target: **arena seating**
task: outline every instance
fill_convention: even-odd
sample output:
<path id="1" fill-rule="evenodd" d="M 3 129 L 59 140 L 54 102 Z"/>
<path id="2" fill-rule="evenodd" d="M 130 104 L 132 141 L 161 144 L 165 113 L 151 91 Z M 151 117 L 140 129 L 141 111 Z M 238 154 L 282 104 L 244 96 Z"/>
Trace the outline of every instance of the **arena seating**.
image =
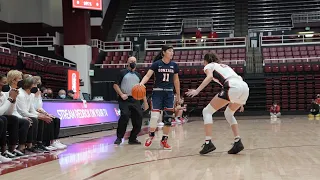
<path id="1" fill-rule="evenodd" d="M 21 51 L 17 53 L 24 63 L 24 68 L 23 72 L 28 73 L 32 75 L 41 75 L 43 84 L 48 88 L 52 88 L 54 92 L 58 92 L 59 90 L 63 88 L 65 89 L 67 86 L 67 70 L 70 69 L 74 69 L 76 65 L 65 62 L 64 62 L 54 59 L 44 57 L 29 53 Z"/>
<path id="2" fill-rule="evenodd" d="M 232 67 L 240 74 L 244 74 L 244 68 L 246 57 L 246 38 L 241 37 L 231 38 L 202 39 L 202 41 L 197 41 L 193 39 L 173 40 L 157 40 L 159 41 L 151 40 L 146 40 L 146 50 L 145 63 L 151 63 L 156 55 L 159 53 L 159 49 L 162 45 L 166 44 L 174 46 L 174 55 L 173 60 L 179 64 L 179 66 L 202 66 L 203 57 L 206 53 L 211 52 L 216 53 L 224 62 Z M 146 67 L 150 65 L 146 64 Z M 183 72 L 184 74 L 189 72 Z"/>
<path id="3" fill-rule="evenodd" d="M 116 42 L 105 42 L 98 40 L 94 39 L 93 41 L 92 39 L 92 64 L 95 64 L 96 58 L 97 60 L 100 52 L 100 51 L 104 51 L 105 53 L 105 57 L 103 61 L 103 64 L 109 64 L 109 66 L 104 66 L 104 68 L 110 68 L 115 67 L 110 64 L 125 64 L 128 58 L 132 51 L 132 42 L 130 41 Z M 120 66 L 116 66 L 116 68 L 120 68 Z"/>
<path id="4" fill-rule="evenodd" d="M 316 57 L 320 57 L 320 45 L 302 45 L 298 46 L 290 46 L 270 47 L 263 47 L 262 50 L 264 59 L 275 59 L 294 58 L 303 58 Z M 269 63 L 278 63 L 277 61 L 273 61 Z M 296 62 L 300 62 L 297 60 L 292 60 L 292 61 Z M 317 61 L 315 58 L 313 61 Z"/>
<path id="5" fill-rule="evenodd" d="M 294 110 L 299 110 L 303 111 L 307 109 L 312 100 L 316 94 L 320 92 L 320 84 L 318 83 L 320 80 L 320 74 L 311 74 L 307 75 L 286 75 L 271 77 L 266 78 L 266 88 L 267 102 L 266 107 L 267 109 L 272 105 L 273 101 L 277 101 L 281 106 L 283 111 Z"/>
<path id="6" fill-rule="evenodd" d="M 292 111 L 298 110 L 302 111 L 307 110 L 312 98 L 318 93 L 320 92 L 320 84 L 318 83 L 320 79 L 320 45 L 315 43 L 315 41 L 301 41 L 301 39 L 293 46 L 291 41 L 290 43 L 283 41 L 287 37 L 273 36 L 276 38 L 269 38 L 262 37 L 263 39 L 268 41 L 269 43 L 262 44 L 262 53 L 264 60 L 264 71 L 266 76 L 266 108 L 268 109 L 275 100 L 281 105 L 283 111 Z M 270 43 L 270 39 L 273 39 L 272 45 Z M 274 41 L 277 39 L 283 39 L 280 41 Z"/>
<path id="7" fill-rule="evenodd" d="M 248 29 L 264 28 L 287 27 L 292 27 L 291 16 L 294 13 L 303 13 L 308 12 L 319 11 L 320 6 L 319 1 L 315 0 L 307 0 L 309 1 L 301 0 L 290 1 L 282 0 L 270 0 L 266 1 L 256 0 L 248 0 Z"/>
<path id="8" fill-rule="evenodd" d="M 204 59 L 202 59 L 205 54 L 210 52 L 217 53 L 221 59 L 226 60 L 246 60 L 246 49 L 244 48 L 223 48 L 221 49 L 214 49 L 194 50 L 178 50 L 174 51 L 174 57 L 173 59 L 178 62 L 185 62 L 189 61 L 194 62 L 201 61 Z M 145 61 L 146 63 L 150 63 L 153 59 L 159 52 L 160 51 L 148 51 L 146 55 Z M 191 64 L 186 64 L 189 65 Z M 232 61 L 231 62 L 232 65 Z"/>
<path id="9" fill-rule="evenodd" d="M 52 88 L 55 93 L 62 88 L 67 88 L 67 70 L 75 68 L 75 64 L 72 64 L 49 58 L 44 57 L 29 53 L 21 51 L 19 51 L 21 48 L 15 46 L 9 47 L 11 48 L 0 47 L 0 72 L 5 74 L 12 69 L 16 69 L 15 68 L 18 62 L 18 58 L 20 58 L 24 65 L 23 69 L 21 71 L 26 74 L 36 75 L 40 75 L 42 77 L 42 81 L 45 86 L 49 88 Z"/>
<path id="10" fill-rule="evenodd" d="M 186 18 L 211 18 L 214 20 L 213 26 L 216 30 L 221 29 L 228 29 L 226 30 L 234 29 L 235 9 L 235 0 L 225 1 L 221 0 L 207 1 L 197 0 L 193 1 L 183 0 L 134 0 L 130 8 L 124 23 L 122 31 L 124 33 L 151 33 L 149 32 L 174 33 L 181 32 L 182 24 L 182 20 Z"/>

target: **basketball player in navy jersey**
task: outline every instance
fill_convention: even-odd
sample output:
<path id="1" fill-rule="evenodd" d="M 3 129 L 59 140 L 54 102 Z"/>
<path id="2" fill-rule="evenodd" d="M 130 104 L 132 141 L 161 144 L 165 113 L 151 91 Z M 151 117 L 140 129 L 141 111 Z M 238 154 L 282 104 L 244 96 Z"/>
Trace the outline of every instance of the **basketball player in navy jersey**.
<path id="1" fill-rule="evenodd" d="M 197 89 L 190 89 L 186 94 L 192 97 L 196 96 L 202 90 L 213 80 L 217 83 L 222 86 L 222 91 L 214 97 L 208 105 L 202 111 L 206 135 L 205 139 L 205 143 L 203 144 L 203 148 L 200 152 L 200 154 L 206 154 L 217 149 L 214 145 L 211 140 L 212 132 L 212 126 L 213 122 L 212 117 L 213 114 L 224 106 L 228 105 L 224 113 L 226 119 L 230 125 L 234 135 L 234 141 L 233 146 L 228 152 L 228 154 L 236 154 L 244 149 L 239 133 L 238 124 L 233 114 L 240 108 L 243 112 L 243 105 L 246 104 L 249 94 L 249 89 L 247 83 L 243 81 L 242 77 L 236 74 L 228 65 L 222 64 L 220 60 L 215 53 L 209 53 L 204 56 L 204 72 L 206 73 L 206 77 L 201 84 Z"/>
<path id="2" fill-rule="evenodd" d="M 167 142 L 168 136 L 170 129 L 171 125 L 171 121 L 175 118 L 173 117 L 174 97 L 174 87 L 176 92 L 176 101 L 180 102 L 180 83 L 178 74 L 179 70 L 177 64 L 171 60 L 173 56 L 173 47 L 164 45 L 161 50 L 161 51 L 155 59 L 151 67 L 147 73 L 141 81 L 140 85 L 144 86 L 145 82 L 146 84 L 153 74 L 155 75 L 155 84 L 153 89 L 152 98 L 152 108 L 150 121 L 149 125 L 150 129 L 149 137 L 145 143 L 145 147 L 150 147 L 154 138 L 157 125 L 157 122 L 160 117 L 160 111 L 163 110 L 163 117 L 162 117 L 164 125 L 163 130 L 163 136 L 160 145 L 165 149 L 170 150 L 171 146 Z"/>

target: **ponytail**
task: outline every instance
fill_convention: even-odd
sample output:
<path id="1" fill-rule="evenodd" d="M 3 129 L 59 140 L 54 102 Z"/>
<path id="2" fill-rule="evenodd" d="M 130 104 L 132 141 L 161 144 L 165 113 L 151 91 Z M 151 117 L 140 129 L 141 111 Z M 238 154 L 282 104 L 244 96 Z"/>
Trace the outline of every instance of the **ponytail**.
<path id="1" fill-rule="evenodd" d="M 155 62 L 162 59 L 163 55 L 162 52 L 163 51 L 159 52 L 157 56 L 155 56 L 155 57 L 153 61 L 154 62 Z"/>

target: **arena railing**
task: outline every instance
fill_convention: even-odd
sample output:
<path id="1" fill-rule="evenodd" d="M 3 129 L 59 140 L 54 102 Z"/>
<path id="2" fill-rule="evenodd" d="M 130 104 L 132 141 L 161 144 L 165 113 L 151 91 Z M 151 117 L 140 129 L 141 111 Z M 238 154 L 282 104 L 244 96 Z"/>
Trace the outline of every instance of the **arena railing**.
<path id="1" fill-rule="evenodd" d="M 22 37 L 14 34 L 8 33 L 0 33 L 0 44 L 8 44 L 20 47 L 50 47 L 54 45 L 55 43 L 55 37 L 51 36 L 30 36 Z"/>
<path id="2" fill-rule="evenodd" d="M 130 41 L 120 41 L 106 42 L 96 39 L 92 39 L 91 41 L 91 45 L 92 47 L 96 47 L 103 51 L 107 51 L 105 52 L 112 51 L 132 51 L 133 49 L 132 42 Z"/>
<path id="3" fill-rule="evenodd" d="M 174 62 L 177 63 L 179 66 L 184 67 L 202 66 L 203 66 L 203 61 L 192 61 L 188 62 Z M 94 66 L 102 68 L 107 67 L 121 68 L 125 68 L 129 65 L 125 64 L 95 64 Z M 222 62 L 223 64 L 234 65 L 241 65 L 246 66 L 246 61 L 244 60 L 223 60 Z M 137 63 L 137 68 L 143 68 L 150 67 L 152 63 Z M 192 65 L 193 64 L 195 65 Z"/>
<path id="4" fill-rule="evenodd" d="M 274 46 L 293 45 L 301 45 L 316 44 L 320 44 L 320 34 L 312 34 L 314 35 L 309 35 L 311 37 L 308 37 L 308 35 L 282 35 L 265 36 L 261 36 L 260 39 L 260 47 L 265 46 Z"/>
<path id="5" fill-rule="evenodd" d="M 9 48 L 3 47 L 0 46 L 0 51 L 2 52 L 11 54 L 11 50 Z"/>
<path id="6" fill-rule="evenodd" d="M 121 37 L 137 37 L 154 36 L 174 36 L 181 35 L 181 31 L 177 32 L 153 32 L 137 33 L 121 33 L 117 34 L 117 35 L 115 39 L 117 41 L 118 39 L 119 41 Z"/>
<path id="7" fill-rule="evenodd" d="M 55 63 L 53 64 L 61 65 L 69 67 L 76 67 L 76 64 L 74 63 L 65 62 L 60 60 L 50 58 L 30 53 L 21 51 L 19 51 L 18 54 L 20 56 L 30 58 L 35 60 L 37 59 L 44 62 Z"/>
<path id="8" fill-rule="evenodd" d="M 265 66 L 267 64 L 286 63 L 288 63 L 288 61 L 290 61 L 289 63 L 297 63 L 314 62 L 320 62 L 320 57 L 310 57 L 308 58 L 290 58 L 274 59 L 264 59 L 263 62 L 263 66 Z M 273 61 L 277 61 L 275 63 L 271 62 Z M 297 62 L 291 62 L 294 61 L 297 60 Z"/>
<path id="9" fill-rule="evenodd" d="M 186 28 L 212 28 L 213 26 L 213 19 L 211 18 L 196 19 L 194 18 L 185 18 L 187 19 L 183 19 L 183 27 Z"/>
<path id="10" fill-rule="evenodd" d="M 293 26 L 289 27 L 278 27 L 262 28 L 256 28 L 248 29 L 248 34 L 253 33 L 266 32 L 281 31 L 288 31 L 292 30 Z"/>
<path id="11" fill-rule="evenodd" d="M 178 39 L 158 40 L 145 40 L 145 49 L 148 50 L 160 50 L 162 45 L 170 45 L 174 47 L 176 49 L 199 49 L 220 48 L 229 48 L 242 47 L 246 48 L 246 37 L 235 37 L 233 38 L 212 38 L 192 39 Z"/>
<path id="12" fill-rule="evenodd" d="M 307 13 L 296 14 L 292 14 L 291 17 L 293 23 L 305 23 L 316 22 L 320 22 L 320 12 L 305 12 Z"/>

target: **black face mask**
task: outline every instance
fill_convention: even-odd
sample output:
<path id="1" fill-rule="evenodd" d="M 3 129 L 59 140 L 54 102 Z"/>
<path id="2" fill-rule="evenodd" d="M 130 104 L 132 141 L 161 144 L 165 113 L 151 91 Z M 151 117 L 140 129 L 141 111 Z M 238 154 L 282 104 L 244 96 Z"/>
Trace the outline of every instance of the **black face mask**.
<path id="1" fill-rule="evenodd" d="M 33 93 L 37 93 L 38 92 L 38 88 L 36 87 L 32 87 L 34 88 L 31 88 L 30 92 Z"/>
<path id="2" fill-rule="evenodd" d="M 133 69 L 136 67 L 136 63 L 134 62 L 133 62 L 129 64 L 130 68 Z"/>
<path id="3" fill-rule="evenodd" d="M 8 85 L 4 85 L 2 88 L 2 92 L 9 92 L 10 90 L 10 86 Z"/>
<path id="4" fill-rule="evenodd" d="M 50 93 L 46 95 L 48 96 L 46 97 L 52 98 L 53 96 L 54 95 Z"/>
<path id="5" fill-rule="evenodd" d="M 40 89 L 42 85 L 40 84 L 39 84 L 36 86 Z"/>
<path id="6" fill-rule="evenodd" d="M 22 81 L 21 79 L 17 84 L 18 88 L 19 88 L 23 87 L 24 83 L 23 79 Z"/>

